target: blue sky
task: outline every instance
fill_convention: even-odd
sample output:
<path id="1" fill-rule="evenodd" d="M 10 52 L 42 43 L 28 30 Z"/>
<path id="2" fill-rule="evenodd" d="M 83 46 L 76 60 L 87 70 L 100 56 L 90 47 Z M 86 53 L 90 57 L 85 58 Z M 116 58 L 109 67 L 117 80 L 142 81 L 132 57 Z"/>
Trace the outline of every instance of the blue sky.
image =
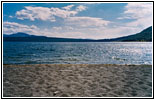
<path id="1" fill-rule="evenodd" d="M 20 32 L 24 32 L 30 34 L 36 35 L 40 35 L 52 37 L 78 38 L 84 38 L 99 39 L 112 38 L 124 36 L 134 34 L 150 26 L 152 26 L 152 3 L 145 2 L 145 3 L 140 2 L 136 3 L 137 2 L 131 3 L 132 2 L 128 3 L 3 3 L 3 33 L 6 34 L 10 34 Z"/>

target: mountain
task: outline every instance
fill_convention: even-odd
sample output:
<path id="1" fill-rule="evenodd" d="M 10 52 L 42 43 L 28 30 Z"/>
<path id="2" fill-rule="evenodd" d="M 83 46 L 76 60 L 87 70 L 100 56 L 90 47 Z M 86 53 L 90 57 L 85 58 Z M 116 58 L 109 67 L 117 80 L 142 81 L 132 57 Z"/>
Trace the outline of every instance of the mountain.
<path id="1" fill-rule="evenodd" d="M 8 35 L 7 34 L 3 34 L 3 37 L 8 37 Z"/>
<path id="2" fill-rule="evenodd" d="M 123 42 L 138 41 L 146 41 L 151 42 L 152 40 L 152 26 L 148 27 L 148 28 L 144 30 L 139 33 L 132 35 L 116 38 L 110 39 L 101 39 L 97 40 L 89 39 L 81 39 L 67 38 L 63 38 L 51 37 L 41 36 L 31 35 L 24 33 L 20 32 L 13 34 L 9 35 L 3 34 L 3 41 L 19 42 L 116 42 L 114 41 L 119 42 Z"/>
<path id="3" fill-rule="evenodd" d="M 63 38 L 51 37 L 41 36 L 31 35 L 24 33 L 20 33 L 22 32 L 18 33 L 17 33 L 9 35 L 3 34 L 3 41 L 19 42 L 92 42 L 95 40 L 87 39 L 79 39 L 67 38 Z"/>
<path id="4" fill-rule="evenodd" d="M 4 34 L 3 33 L 3 37 L 31 37 L 35 35 L 30 35 L 22 32 L 18 32 L 18 33 L 8 35 Z"/>
<path id="5" fill-rule="evenodd" d="M 122 41 L 120 42 L 127 41 L 125 42 L 130 41 L 146 41 L 151 42 L 152 40 L 152 26 L 149 27 L 145 29 L 139 33 L 132 35 L 122 37 L 110 39 L 106 39 L 96 40 L 101 42 L 112 41 Z"/>

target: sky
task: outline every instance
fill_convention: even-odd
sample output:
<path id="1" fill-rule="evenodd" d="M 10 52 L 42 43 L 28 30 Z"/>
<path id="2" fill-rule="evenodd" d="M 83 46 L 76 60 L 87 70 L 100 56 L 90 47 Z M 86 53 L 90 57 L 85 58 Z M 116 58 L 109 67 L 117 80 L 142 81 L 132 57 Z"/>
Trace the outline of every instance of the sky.
<path id="1" fill-rule="evenodd" d="M 137 33 L 150 26 L 152 26 L 152 15 L 153 3 L 149 2 L 140 2 L 118 3 L 107 3 L 103 2 L 95 3 L 87 2 L 89 3 L 83 2 L 85 3 L 3 3 L 3 34 L 10 34 L 14 33 L 21 32 L 27 33 L 33 35 L 38 35 L 52 37 L 74 38 L 93 39 L 106 39 L 113 38 L 130 35 Z"/>

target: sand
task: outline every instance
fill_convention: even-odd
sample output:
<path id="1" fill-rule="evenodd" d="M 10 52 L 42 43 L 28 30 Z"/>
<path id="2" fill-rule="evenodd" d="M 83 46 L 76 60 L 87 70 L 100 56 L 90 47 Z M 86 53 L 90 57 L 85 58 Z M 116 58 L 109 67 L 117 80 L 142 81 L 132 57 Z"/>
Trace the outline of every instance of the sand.
<path id="1" fill-rule="evenodd" d="M 3 65 L 3 96 L 6 97 L 151 97 L 152 95 L 152 65 L 116 65 L 94 64 L 35 64 L 33 65 Z"/>

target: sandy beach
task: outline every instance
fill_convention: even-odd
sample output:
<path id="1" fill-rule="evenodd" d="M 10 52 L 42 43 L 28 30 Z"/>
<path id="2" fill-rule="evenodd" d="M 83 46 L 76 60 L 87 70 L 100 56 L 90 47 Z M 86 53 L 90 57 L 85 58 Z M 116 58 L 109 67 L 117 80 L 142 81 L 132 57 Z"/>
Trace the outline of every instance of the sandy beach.
<path id="1" fill-rule="evenodd" d="M 152 95 L 152 65 L 123 65 L 89 64 L 35 64 L 33 65 L 3 65 L 3 96 L 6 97 L 151 97 Z"/>

